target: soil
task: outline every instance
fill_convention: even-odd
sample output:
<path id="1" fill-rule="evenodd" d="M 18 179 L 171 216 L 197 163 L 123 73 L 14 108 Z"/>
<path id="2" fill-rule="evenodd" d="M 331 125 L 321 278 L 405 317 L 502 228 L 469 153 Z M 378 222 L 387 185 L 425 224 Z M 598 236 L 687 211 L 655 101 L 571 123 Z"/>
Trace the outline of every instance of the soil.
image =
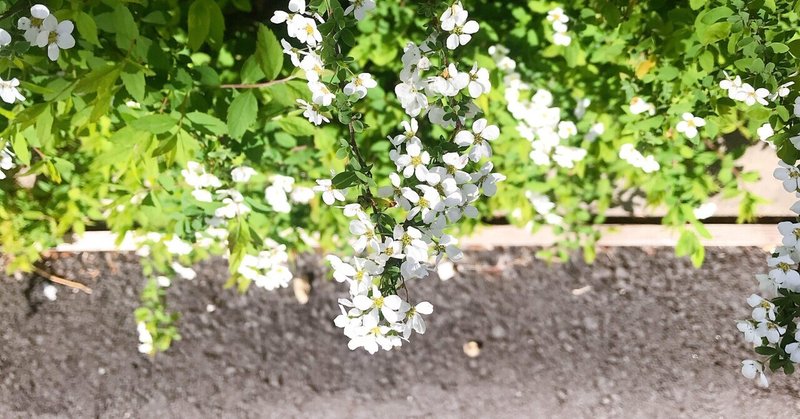
<path id="1" fill-rule="evenodd" d="M 433 277 L 412 286 L 412 299 L 424 296 L 436 306 L 425 333 L 396 351 L 369 356 L 365 351 L 349 352 L 346 339 L 331 323 L 337 313 L 336 300 L 347 291 L 340 285 L 326 281 L 316 258 L 306 258 L 301 270 L 314 279 L 309 304 L 299 305 L 290 288 L 271 293 L 255 288 L 243 296 L 223 289 L 226 265 L 217 260 L 200 266 L 196 280 L 176 282 L 169 291 L 171 308 L 182 312 L 181 339 L 170 351 L 151 359 L 138 353 L 136 328 L 132 315 L 143 279 L 134 255 L 81 254 L 48 261 L 49 271 L 91 285 L 93 295 L 74 293 L 60 286 L 57 301 L 46 300 L 42 292 L 46 281 L 40 277 L 0 278 L 0 417 L 195 418 L 336 417 L 492 417 L 595 417 L 793 417 L 800 407 L 800 383 L 793 377 L 771 376 L 771 387 L 765 391 L 739 375 L 739 361 L 752 355 L 736 330 L 734 320 L 748 316 L 745 299 L 755 288 L 753 273 L 763 270 L 765 253 L 758 249 L 709 249 L 705 267 L 696 271 L 687 260 L 675 258 L 671 249 L 616 249 L 602 252 L 593 266 L 578 262 L 550 265 L 533 258 L 534 249 L 516 248 L 468 253 L 455 278 L 444 282 Z M 470 359 L 462 347 L 471 340 L 483 344 L 479 356 Z"/>

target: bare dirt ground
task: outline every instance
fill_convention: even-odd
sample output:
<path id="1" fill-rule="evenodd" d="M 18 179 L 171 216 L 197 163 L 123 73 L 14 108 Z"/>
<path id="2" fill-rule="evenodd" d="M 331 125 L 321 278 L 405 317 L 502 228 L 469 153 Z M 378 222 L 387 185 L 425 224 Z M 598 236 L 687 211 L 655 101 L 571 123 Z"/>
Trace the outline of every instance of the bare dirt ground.
<path id="1" fill-rule="evenodd" d="M 427 332 L 398 351 L 371 356 L 347 350 L 346 339 L 331 323 L 344 289 L 325 280 L 315 261 L 303 264 L 316 278 L 308 305 L 298 305 L 290 289 L 272 293 L 253 288 L 246 296 L 222 290 L 226 266 L 218 261 L 199 266 L 197 279 L 175 283 L 170 291 L 172 308 L 182 312 L 181 339 L 170 351 L 151 360 L 136 352 L 137 336 L 132 315 L 143 280 L 134 256 L 86 254 L 54 260 L 48 266 L 52 271 L 90 284 L 93 295 L 75 294 L 61 287 L 56 302 L 44 300 L 42 278 L 0 278 L 0 417 L 194 418 L 329 417 L 479 417 L 502 418 L 537 417 L 664 417 L 796 417 L 800 404 L 800 384 L 795 377 L 772 376 L 771 389 L 761 391 L 739 374 L 739 361 L 751 354 L 736 332 L 734 321 L 749 314 L 744 300 L 755 287 L 752 274 L 763 269 L 765 253 L 757 249 L 710 249 L 705 267 L 695 271 L 687 260 L 674 258 L 671 249 L 616 250 L 601 254 L 594 266 L 578 262 L 550 266 L 533 258 L 532 249 L 508 249 L 491 252 L 470 252 L 455 279 L 444 282 L 434 278 L 415 284 L 411 297 L 426 296 L 436 307 Z M 467 358 L 461 346 L 472 339 L 483 344 L 479 357 Z M 206 312 L 207 304 L 216 305 L 216 312 Z"/>

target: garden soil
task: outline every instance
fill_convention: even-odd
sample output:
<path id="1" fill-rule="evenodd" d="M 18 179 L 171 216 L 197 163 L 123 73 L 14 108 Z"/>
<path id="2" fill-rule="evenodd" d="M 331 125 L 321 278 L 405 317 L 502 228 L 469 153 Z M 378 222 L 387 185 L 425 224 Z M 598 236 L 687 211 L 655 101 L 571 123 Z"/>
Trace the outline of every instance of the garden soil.
<path id="1" fill-rule="evenodd" d="M 362 351 L 349 352 L 346 338 L 333 325 L 337 298 L 345 295 L 345 287 L 326 280 L 317 256 L 305 257 L 298 270 L 313 282 L 309 303 L 300 305 L 291 288 L 270 293 L 253 287 L 245 296 L 223 288 L 226 276 L 224 260 L 196 266 L 199 276 L 192 281 L 176 280 L 169 292 L 171 308 L 181 312 L 181 339 L 166 353 L 151 359 L 138 353 L 136 326 L 132 315 L 143 280 L 135 256 L 127 254 L 62 255 L 45 263 L 50 272 L 88 284 L 94 291 L 90 296 L 59 286 L 57 301 L 47 301 L 42 291 L 47 280 L 34 276 L 0 277 L 0 418 L 429 418 L 679 418 L 797 417 L 800 410 L 800 384 L 796 377 L 771 376 L 772 386 L 764 391 L 740 375 L 740 361 L 752 355 L 736 330 L 735 320 L 749 316 L 745 299 L 755 288 L 753 274 L 764 270 L 765 253 L 758 249 L 710 249 L 703 269 L 695 270 L 687 260 L 674 257 L 671 249 L 618 249 L 601 251 L 594 265 L 577 262 L 549 265 L 533 257 L 533 249 L 516 248 L 468 252 L 455 278 L 444 282 L 434 277 L 412 284 L 411 300 L 431 300 L 436 310 L 428 319 L 428 331 L 396 351 L 371 356 Z M 464 345 L 472 341 L 481 345 L 466 352 Z"/>

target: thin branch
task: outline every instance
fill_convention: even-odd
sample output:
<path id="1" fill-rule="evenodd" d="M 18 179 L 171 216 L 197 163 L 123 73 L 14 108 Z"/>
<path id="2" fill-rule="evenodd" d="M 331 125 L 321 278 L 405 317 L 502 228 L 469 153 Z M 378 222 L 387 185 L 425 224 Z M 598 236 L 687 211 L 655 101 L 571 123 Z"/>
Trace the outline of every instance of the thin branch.
<path id="1" fill-rule="evenodd" d="M 267 82 L 251 84 L 226 84 L 220 85 L 220 88 L 231 89 L 252 89 L 265 88 L 273 85 L 278 84 L 284 83 L 292 80 L 296 78 L 295 76 L 290 76 L 283 79 L 279 79 Z"/>
<path id="2" fill-rule="evenodd" d="M 34 272 L 38 275 L 51 281 L 52 282 L 67 286 L 68 287 L 79 290 L 87 294 L 92 294 L 92 289 L 83 284 L 60 277 L 52 274 L 38 267 L 34 266 Z"/>
<path id="3" fill-rule="evenodd" d="M 349 138 L 348 138 L 350 146 L 362 169 L 366 169 L 367 164 L 362 155 L 355 139 L 355 131 L 352 120 L 348 125 L 349 133 Z M 364 196 L 369 202 L 373 210 L 374 214 L 378 215 L 380 212 L 374 198 L 368 185 L 365 185 L 364 190 Z M 372 178 L 371 170 L 366 171 L 366 175 Z"/>

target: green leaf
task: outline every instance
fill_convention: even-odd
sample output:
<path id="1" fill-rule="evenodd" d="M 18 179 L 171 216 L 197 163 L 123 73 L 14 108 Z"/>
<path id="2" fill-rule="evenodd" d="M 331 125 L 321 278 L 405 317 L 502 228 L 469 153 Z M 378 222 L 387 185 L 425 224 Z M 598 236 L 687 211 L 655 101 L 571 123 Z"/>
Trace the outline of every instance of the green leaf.
<path id="1" fill-rule="evenodd" d="M 195 0 L 189 8 L 188 15 L 188 47 L 193 50 L 198 50 L 209 36 L 211 21 L 211 11 L 207 0 Z"/>
<path id="2" fill-rule="evenodd" d="M 100 45 L 98 37 L 98 32 L 96 24 L 92 16 L 82 11 L 74 16 L 76 27 L 81 37 L 88 42 L 95 45 Z"/>
<path id="3" fill-rule="evenodd" d="M 705 45 L 714 43 L 720 40 L 725 39 L 729 36 L 731 27 L 731 23 L 727 22 L 717 22 L 699 31 L 698 35 L 699 41 Z"/>
<path id="4" fill-rule="evenodd" d="M 314 126 L 309 121 L 304 118 L 295 116 L 289 116 L 277 120 L 278 125 L 287 133 L 296 136 L 310 136 L 314 134 L 315 130 Z"/>
<path id="5" fill-rule="evenodd" d="M 274 80 L 279 74 L 282 68 L 284 56 L 281 46 L 273 32 L 264 25 L 258 25 L 256 53 L 256 59 L 267 80 Z"/>
<path id="6" fill-rule="evenodd" d="M 335 189 L 344 189 L 354 185 L 358 182 L 358 177 L 355 172 L 351 171 L 345 171 L 336 175 L 332 180 L 332 184 Z"/>
<path id="7" fill-rule="evenodd" d="M 789 51 L 789 46 L 786 45 L 786 44 L 774 42 L 775 43 L 770 43 L 769 46 L 775 53 L 784 53 Z"/>
<path id="8" fill-rule="evenodd" d="M 237 96 L 232 102 L 228 110 L 227 121 L 228 129 L 230 136 L 237 139 L 241 138 L 245 132 L 256 120 L 258 109 L 258 104 L 252 91 L 247 91 Z"/>
<path id="9" fill-rule="evenodd" d="M 755 351 L 757 354 L 769 356 L 772 355 L 777 354 L 777 349 L 773 347 L 769 346 L 760 346 L 755 348 Z"/>
<path id="10" fill-rule="evenodd" d="M 144 74 L 145 73 L 141 72 L 129 73 L 121 73 L 120 77 L 126 89 L 133 99 L 139 102 L 143 102 L 145 98 L 145 88 L 146 84 Z"/>
<path id="11" fill-rule="evenodd" d="M 160 134 L 168 131 L 177 125 L 177 121 L 169 115 L 159 114 L 151 114 L 135 120 L 131 125 L 135 129 L 149 132 L 153 134 Z"/>
<path id="12" fill-rule="evenodd" d="M 129 9 L 121 4 L 117 4 L 112 14 L 112 22 L 114 30 L 116 34 L 116 43 L 119 48 L 124 51 L 131 50 L 134 41 L 139 37 L 138 27 Z"/>
<path id="13" fill-rule="evenodd" d="M 14 138 L 12 145 L 13 150 L 20 162 L 26 166 L 30 166 L 31 155 L 28 144 L 23 134 L 17 134 Z"/>
<path id="14" fill-rule="evenodd" d="M 225 135 L 227 132 L 227 125 L 221 120 L 213 116 L 198 111 L 194 111 L 186 114 L 186 118 L 191 122 L 191 124 L 197 128 L 203 128 L 216 135 Z"/>

